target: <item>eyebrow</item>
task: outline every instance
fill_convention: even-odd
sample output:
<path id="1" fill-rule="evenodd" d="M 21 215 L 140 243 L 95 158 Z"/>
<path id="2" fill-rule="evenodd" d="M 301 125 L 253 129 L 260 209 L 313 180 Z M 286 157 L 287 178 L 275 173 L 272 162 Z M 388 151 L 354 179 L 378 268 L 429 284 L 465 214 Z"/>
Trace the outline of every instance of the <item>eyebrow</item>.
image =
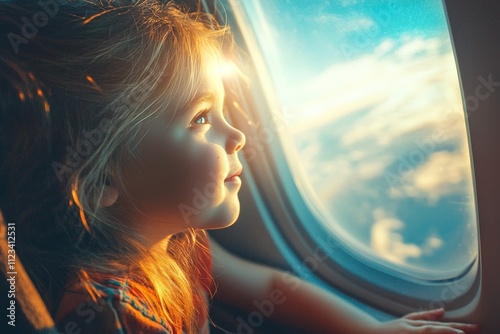
<path id="1" fill-rule="evenodd" d="M 199 104 L 206 102 L 213 103 L 215 99 L 215 96 L 213 92 L 204 92 L 200 94 L 199 94 L 189 103 L 187 108 L 188 110 Z"/>
<path id="2" fill-rule="evenodd" d="M 189 115 L 194 108 L 198 105 L 205 102 L 214 104 L 215 98 L 215 94 L 211 91 L 206 91 L 196 95 L 188 104 L 173 115 L 173 119 L 184 116 Z"/>

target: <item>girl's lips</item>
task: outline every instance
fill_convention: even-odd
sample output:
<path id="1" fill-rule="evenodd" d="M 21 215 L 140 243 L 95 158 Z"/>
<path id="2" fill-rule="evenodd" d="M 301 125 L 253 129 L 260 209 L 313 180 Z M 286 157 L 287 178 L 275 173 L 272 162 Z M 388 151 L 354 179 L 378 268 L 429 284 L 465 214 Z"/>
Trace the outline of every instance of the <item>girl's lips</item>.
<path id="1" fill-rule="evenodd" d="M 239 176 L 233 176 L 224 180 L 225 183 L 241 183 L 241 180 Z"/>
<path id="2" fill-rule="evenodd" d="M 239 177 L 240 174 L 241 176 L 242 170 L 241 166 L 237 171 L 223 181 L 226 182 L 234 182 L 241 183 L 241 179 Z"/>

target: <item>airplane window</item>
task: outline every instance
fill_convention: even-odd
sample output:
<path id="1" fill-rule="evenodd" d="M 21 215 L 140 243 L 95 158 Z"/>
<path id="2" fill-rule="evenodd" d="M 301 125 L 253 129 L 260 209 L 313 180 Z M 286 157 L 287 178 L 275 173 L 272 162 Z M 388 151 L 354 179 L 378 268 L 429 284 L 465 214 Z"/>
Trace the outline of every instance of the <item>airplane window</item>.
<path id="1" fill-rule="evenodd" d="M 460 276 L 478 257 L 476 208 L 464 102 L 473 108 L 474 98 L 463 99 L 445 12 L 441 0 L 423 0 L 419 2 L 343 0 L 310 1 L 298 0 L 276 1 L 254 1 L 233 1 L 233 9 L 242 11 L 247 19 L 247 29 L 253 34 L 286 126 L 280 133 L 283 142 L 290 143 L 284 149 L 291 171 L 303 198 L 324 226 L 356 255 L 383 268 L 421 279 L 447 279 Z"/>

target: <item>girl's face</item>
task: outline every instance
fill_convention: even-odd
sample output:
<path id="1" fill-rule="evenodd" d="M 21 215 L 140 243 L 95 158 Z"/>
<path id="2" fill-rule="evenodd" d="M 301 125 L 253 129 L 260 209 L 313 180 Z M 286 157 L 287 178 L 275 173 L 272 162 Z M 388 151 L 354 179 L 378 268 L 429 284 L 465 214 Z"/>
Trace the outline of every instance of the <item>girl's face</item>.
<path id="1" fill-rule="evenodd" d="M 186 111 L 179 115 L 168 125 L 172 115 L 166 113 L 164 118 L 160 118 L 146 135 L 142 143 L 140 159 L 141 167 L 134 170 L 127 179 L 130 198 L 124 203 L 127 207 L 135 206 L 134 223 L 141 224 L 137 227 L 153 243 L 167 236 L 185 230 L 189 227 L 207 229 L 219 228 L 228 226 L 236 220 L 239 213 L 239 202 L 237 194 L 242 184 L 238 176 L 242 171 L 242 166 L 236 153 L 245 145 L 245 135 L 230 125 L 223 116 L 224 90 L 222 80 L 216 66 L 206 68 L 199 93 L 192 101 Z"/>

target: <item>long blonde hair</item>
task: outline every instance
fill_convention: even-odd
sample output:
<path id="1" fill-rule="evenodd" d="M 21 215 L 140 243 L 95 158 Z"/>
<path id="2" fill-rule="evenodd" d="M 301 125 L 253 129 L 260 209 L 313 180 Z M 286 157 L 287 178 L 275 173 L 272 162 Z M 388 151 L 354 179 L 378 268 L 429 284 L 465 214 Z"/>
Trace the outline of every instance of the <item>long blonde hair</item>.
<path id="1" fill-rule="evenodd" d="M 139 163 L 138 150 L 142 138 L 156 118 L 167 110 L 173 117 L 190 103 L 199 88 L 204 67 L 211 60 L 230 56 L 232 48 L 232 38 L 227 28 L 220 26 L 212 16 L 200 13 L 187 13 L 172 2 L 150 1 L 69 1 L 65 4 L 58 0 L 59 12 L 27 43 L 18 45 L 19 52 L 12 58 L 26 65 L 32 76 L 43 82 L 39 92 L 46 100 L 47 117 L 50 121 L 49 140 L 39 144 L 49 146 L 53 159 L 50 164 L 54 180 L 58 180 L 66 215 L 51 225 L 52 237 L 64 235 L 71 241 L 44 251 L 44 257 L 54 251 L 61 252 L 58 266 L 70 267 L 67 276 L 78 274 L 84 284 L 91 283 L 93 275 L 126 275 L 151 310 L 162 317 L 178 332 L 195 333 L 199 308 L 195 305 L 201 294 L 195 286 L 196 269 L 193 260 L 193 250 L 197 240 L 197 231 L 188 231 L 173 238 L 165 253 L 150 252 L 138 238 L 135 231 L 123 224 L 120 219 L 125 213 L 99 206 L 106 184 L 112 182 L 126 194 L 127 186 L 124 177 L 124 168 Z M 30 13 L 40 9 L 34 5 L 23 5 L 17 15 Z M 45 264 L 45 271 L 50 270 L 51 264 Z M 37 257 L 34 250 L 30 256 Z M 36 276 L 36 268 L 31 271 Z M 79 221 L 78 225 L 70 222 Z"/>

